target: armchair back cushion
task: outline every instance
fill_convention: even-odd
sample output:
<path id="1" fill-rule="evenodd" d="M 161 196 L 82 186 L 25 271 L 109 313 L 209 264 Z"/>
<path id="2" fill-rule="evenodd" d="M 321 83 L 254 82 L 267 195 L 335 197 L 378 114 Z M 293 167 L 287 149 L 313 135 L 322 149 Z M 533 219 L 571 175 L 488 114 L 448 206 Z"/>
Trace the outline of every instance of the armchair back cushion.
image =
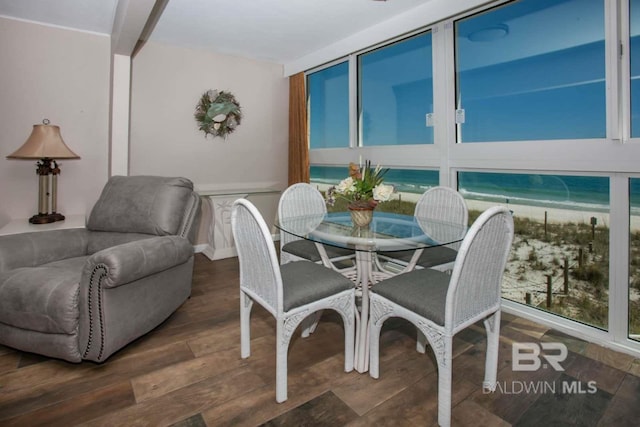
<path id="1" fill-rule="evenodd" d="M 166 235 L 181 235 L 181 228 L 185 214 L 185 208 L 193 193 L 193 185 L 190 180 L 178 177 L 161 178 L 148 176 L 138 176 L 132 177 L 114 176 L 109 179 L 92 211 L 87 224 L 87 229 L 94 231 L 102 231 L 128 233 L 141 233 L 161 236 Z"/>

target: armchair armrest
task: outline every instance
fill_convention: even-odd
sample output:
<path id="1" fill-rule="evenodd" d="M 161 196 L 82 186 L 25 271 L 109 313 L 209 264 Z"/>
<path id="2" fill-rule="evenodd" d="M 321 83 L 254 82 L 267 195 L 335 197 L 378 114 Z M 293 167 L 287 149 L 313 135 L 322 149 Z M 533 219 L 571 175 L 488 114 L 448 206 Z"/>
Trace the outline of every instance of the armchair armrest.
<path id="1" fill-rule="evenodd" d="M 22 267 L 31 267 L 68 258 L 87 255 L 88 234 L 87 229 L 74 229 L 52 230 L 40 232 L 33 232 L 10 235 L 0 236 L 0 272 Z"/>
<path id="2" fill-rule="evenodd" d="M 89 257 L 84 269 L 83 277 L 90 279 L 96 269 L 102 269 L 102 288 L 114 288 L 171 268 L 185 262 L 192 256 L 194 251 L 191 243 L 185 238 L 177 236 L 161 236 L 127 243 L 102 250 Z"/>
<path id="3" fill-rule="evenodd" d="M 128 343 L 151 330 L 164 320 L 182 304 L 190 294 L 193 264 L 193 246 L 186 238 L 177 236 L 160 236 L 126 243 L 101 250 L 88 257 L 83 269 L 79 293 L 80 309 L 78 337 L 79 347 L 83 359 L 101 362 Z"/>

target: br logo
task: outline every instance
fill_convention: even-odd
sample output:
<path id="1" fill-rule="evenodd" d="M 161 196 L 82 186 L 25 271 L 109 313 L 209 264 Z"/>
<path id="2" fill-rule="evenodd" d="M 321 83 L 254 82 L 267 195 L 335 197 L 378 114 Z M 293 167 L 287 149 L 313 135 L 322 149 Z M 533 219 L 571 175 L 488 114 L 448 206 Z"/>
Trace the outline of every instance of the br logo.
<path id="1" fill-rule="evenodd" d="M 544 368 L 550 366 L 557 371 L 565 371 L 561 364 L 567 357 L 568 353 L 567 346 L 561 343 L 544 342 L 542 343 L 513 343 L 512 348 L 512 367 L 513 371 L 537 371 L 541 366 Z M 543 361 L 547 362 L 543 365 Z"/>

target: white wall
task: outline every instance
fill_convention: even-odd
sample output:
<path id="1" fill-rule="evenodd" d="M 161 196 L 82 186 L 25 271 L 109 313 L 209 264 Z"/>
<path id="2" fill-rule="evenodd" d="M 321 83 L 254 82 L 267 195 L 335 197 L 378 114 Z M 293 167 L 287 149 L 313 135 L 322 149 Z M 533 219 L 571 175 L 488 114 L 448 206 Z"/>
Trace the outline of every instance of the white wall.
<path id="1" fill-rule="evenodd" d="M 9 160 L 4 158 L 20 147 L 29 135 L 34 124 L 40 124 L 45 117 L 53 124 L 60 125 L 64 141 L 82 159 L 60 161 L 61 171 L 58 182 L 58 211 L 64 214 L 86 214 L 92 207 L 107 179 L 108 149 L 110 47 L 109 37 L 0 18 L 0 124 L 0 226 L 10 219 L 27 218 L 37 213 L 38 180 L 34 160 Z"/>
<path id="2" fill-rule="evenodd" d="M 283 65 L 148 42 L 132 60 L 131 127 L 129 169 L 131 175 L 151 175 L 184 176 L 192 180 L 198 190 L 241 189 L 265 187 L 283 189 L 287 186 L 288 154 L 288 79 L 283 77 Z M 202 94 L 210 89 L 224 90 L 232 93 L 241 106 L 243 116 L 241 124 L 226 140 L 205 135 L 199 128 L 194 118 L 195 108 Z M 270 227 L 274 220 L 279 194 L 248 197 L 255 203 Z M 210 222 L 210 210 L 205 206 L 197 242 L 204 243 Z"/>
<path id="3" fill-rule="evenodd" d="M 203 51 L 180 48 L 156 43 L 147 43 L 133 59 L 130 155 L 130 175 L 145 174 L 180 175 L 192 179 L 198 188 L 240 188 L 254 186 L 277 186 L 284 189 L 287 181 L 288 113 L 288 79 L 284 78 L 281 65 Z M 243 117 L 240 126 L 226 139 L 207 137 L 200 131 L 194 117 L 195 108 L 202 94 L 210 89 L 230 91 L 241 105 Z"/>

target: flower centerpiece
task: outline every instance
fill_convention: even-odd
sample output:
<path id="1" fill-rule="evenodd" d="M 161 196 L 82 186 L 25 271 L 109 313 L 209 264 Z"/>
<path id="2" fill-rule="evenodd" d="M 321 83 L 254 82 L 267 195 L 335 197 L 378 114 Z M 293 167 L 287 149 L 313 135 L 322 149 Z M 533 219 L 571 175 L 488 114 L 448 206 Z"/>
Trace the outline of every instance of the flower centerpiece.
<path id="1" fill-rule="evenodd" d="M 394 191 L 394 186 L 383 184 L 384 176 L 390 169 L 377 166 L 372 169 L 370 161 L 366 161 L 362 167 L 352 162 L 349 165 L 349 176 L 340 182 L 337 186 L 333 186 L 327 190 L 327 204 L 333 206 L 337 197 L 348 200 L 348 208 L 351 212 L 353 223 L 357 226 L 367 226 L 371 221 L 372 217 L 372 213 L 378 203 L 388 201 L 391 197 Z"/>

